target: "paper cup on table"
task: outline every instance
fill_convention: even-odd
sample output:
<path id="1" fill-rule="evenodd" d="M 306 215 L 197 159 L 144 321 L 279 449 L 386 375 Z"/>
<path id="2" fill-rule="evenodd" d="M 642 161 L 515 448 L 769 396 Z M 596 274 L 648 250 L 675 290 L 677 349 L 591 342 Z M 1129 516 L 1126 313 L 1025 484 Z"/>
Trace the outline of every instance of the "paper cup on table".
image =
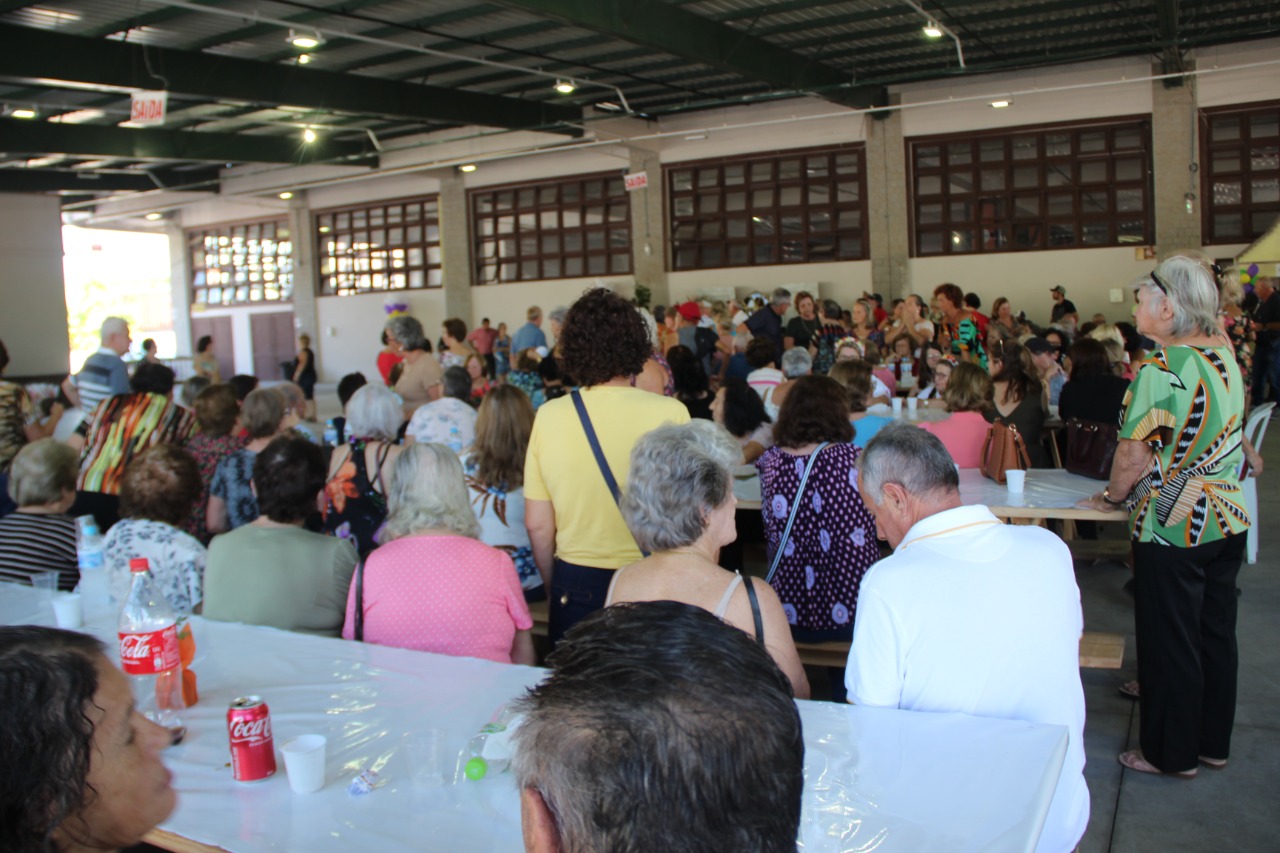
<path id="1" fill-rule="evenodd" d="M 908 397 L 906 401 L 908 413 L 913 417 L 915 417 L 918 411 L 918 407 L 919 401 L 917 397 Z"/>
<path id="2" fill-rule="evenodd" d="M 312 793 L 321 789 L 325 783 L 325 757 L 327 740 L 323 735 L 309 734 L 297 737 L 285 742 L 281 748 L 291 789 L 296 793 Z"/>
<path id="3" fill-rule="evenodd" d="M 58 593 L 53 596 L 52 605 L 56 624 L 59 628 L 68 629 L 75 629 L 81 627 L 83 623 L 83 612 L 81 595 L 74 593 Z"/>
<path id="4" fill-rule="evenodd" d="M 1007 481 L 1007 487 L 1009 492 L 1015 494 L 1020 494 L 1024 492 L 1025 487 L 1026 471 L 1022 470 L 1008 469 L 1005 473 Z"/>
<path id="5" fill-rule="evenodd" d="M 892 410 L 894 417 L 901 417 L 903 406 L 903 399 L 895 396 L 891 401 Z"/>
<path id="6" fill-rule="evenodd" d="M 446 738 L 443 732 L 433 729 L 407 733 L 404 738 L 404 744 L 409 766 L 412 788 L 423 790 L 440 788 L 454 781 L 458 755 L 447 750 Z"/>

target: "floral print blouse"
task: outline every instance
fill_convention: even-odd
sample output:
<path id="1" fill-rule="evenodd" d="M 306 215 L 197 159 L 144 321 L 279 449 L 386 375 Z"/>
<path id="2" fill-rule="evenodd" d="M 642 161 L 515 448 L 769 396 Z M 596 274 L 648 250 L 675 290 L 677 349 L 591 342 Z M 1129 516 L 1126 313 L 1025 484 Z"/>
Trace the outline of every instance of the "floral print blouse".
<path id="1" fill-rule="evenodd" d="M 106 566 L 110 594 L 117 603 L 123 603 L 132 584 L 129 563 L 133 558 L 147 558 L 153 583 L 178 614 L 188 614 L 202 602 L 203 581 L 207 558 L 207 549 L 192 536 L 166 523 L 144 519 L 123 519 L 111 528 L 105 540 Z"/>

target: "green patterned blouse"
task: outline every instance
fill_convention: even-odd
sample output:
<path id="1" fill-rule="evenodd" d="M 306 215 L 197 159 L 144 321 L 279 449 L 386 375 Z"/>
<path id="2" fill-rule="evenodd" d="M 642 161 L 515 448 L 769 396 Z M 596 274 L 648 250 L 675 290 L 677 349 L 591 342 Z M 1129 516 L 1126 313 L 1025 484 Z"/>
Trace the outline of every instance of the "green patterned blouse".
<path id="1" fill-rule="evenodd" d="M 1150 468 L 1135 485 L 1129 498 L 1131 532 L 1133 540 L 1189 548 L 1247 530 L 1250 525 L 1237 475 L 1243 458 L 1244 382 L 1230 348 L 1177 346 L 1155 350 L 1141 365 L 1125 396 L 1119 437 L 1145 442 L 1156 451 Z"/>

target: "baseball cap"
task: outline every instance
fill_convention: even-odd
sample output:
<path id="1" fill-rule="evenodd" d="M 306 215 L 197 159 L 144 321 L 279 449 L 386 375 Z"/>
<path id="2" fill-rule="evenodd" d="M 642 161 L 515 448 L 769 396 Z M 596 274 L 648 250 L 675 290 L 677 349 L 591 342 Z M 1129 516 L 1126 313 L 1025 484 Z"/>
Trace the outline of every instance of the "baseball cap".
<path id="1" fill-rule="evenodd" d="M 701 317 L 701 311 L 699 305 L 695 302 L 689 301 L 680 304 L 677 310 L 683 318 L 692 322 L 697 322 Z"/>
<path id="2" fill-rule="evenodd" d="M 1065 295 L 1066 291 L 1065 287 L 1061 285 L 1057 285 L 1052 288 L 1050 288 L 1050 292 L 1056 292 Z"/>
<path id="3" fill-rule="evenodd" d="M 1024 348 L 1034 355 L 1053 353 L 1056 349 L 1045 337 L 1032 337 L 1025 341 Z"/>

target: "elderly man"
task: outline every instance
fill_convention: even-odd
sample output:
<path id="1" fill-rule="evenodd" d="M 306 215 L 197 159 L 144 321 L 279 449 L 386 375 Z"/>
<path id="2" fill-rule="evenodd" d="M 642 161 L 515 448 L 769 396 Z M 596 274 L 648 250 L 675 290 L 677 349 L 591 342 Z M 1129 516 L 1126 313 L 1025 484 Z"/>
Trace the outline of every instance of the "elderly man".
<path id="1" fill-rule="evenodd" d="M 789 290 L 779 287 L 772 294 L 769 304 L 759 309 L 747 320 L 745 325 L 752 335 L 767 337 L 775 343 L 775 352 L 780 355 L 785 350 L 783 338 L 783 326 L 782 319 L 791 305 L 791 294 Z"/>
<path id="2" fill-rule="evenodd" d="M 673 601 L 623 603 L 595 612 L 572 629 L 548 660 L 552 674 L 519 703 L 526 720 L 515 733 L 514 769 L 521 796 L 525 850 L 533 852 L 605 850 L 794 853 L 801 809 L 804 743 L 789 681 L 758 642 L 698 607 Z"/>
<path id="3" fill-rule="evenodd" d="M 63 381 L 63 390 L 72 403 L 78 406 L 87 417 L 99 403 L 111 396 L 130 393 L 129 374 L 122 356 L 128 352 L 132 341 L 127 321 L 115 316 L 104 319 L 100 332 L 101 348 L 86 359 L 79 373 Z"/>
<path id="4" fill-rule="evenodd" d="M 951 712 L 1065 726 L 1069 737 L 1066 756 L 1037 850 L 1043 853 L 1071 851 L 1081 839 L 1089 818 L 1090 798 L 1083 775 L 1085 706 L 1078 666 L 1078 642 L 1084 625 L 1071 555 L 1061 539 L 1040 527 L 1003 525 L 985 506 L 962 506 L 956 469 L 940 439 L 908 423 L 884 427 L 862 452 L 858 481 L 861 498 L 876 518 L 878 532 L 896 551 L 870 568 L 862 581 L 846 675 L 849 701 L 861 705 L 933 712 Z"/>
<path id="5" fill-rule="evenodd" d="M 518 354 L 529 348 L 545 347 L 547 343 L 546 336 L 541 327 L 543 317 L 541 307 L 534 305 L 527 310 L 527 323 L 512 335 L 511 350 L 513 362 Z"/>

